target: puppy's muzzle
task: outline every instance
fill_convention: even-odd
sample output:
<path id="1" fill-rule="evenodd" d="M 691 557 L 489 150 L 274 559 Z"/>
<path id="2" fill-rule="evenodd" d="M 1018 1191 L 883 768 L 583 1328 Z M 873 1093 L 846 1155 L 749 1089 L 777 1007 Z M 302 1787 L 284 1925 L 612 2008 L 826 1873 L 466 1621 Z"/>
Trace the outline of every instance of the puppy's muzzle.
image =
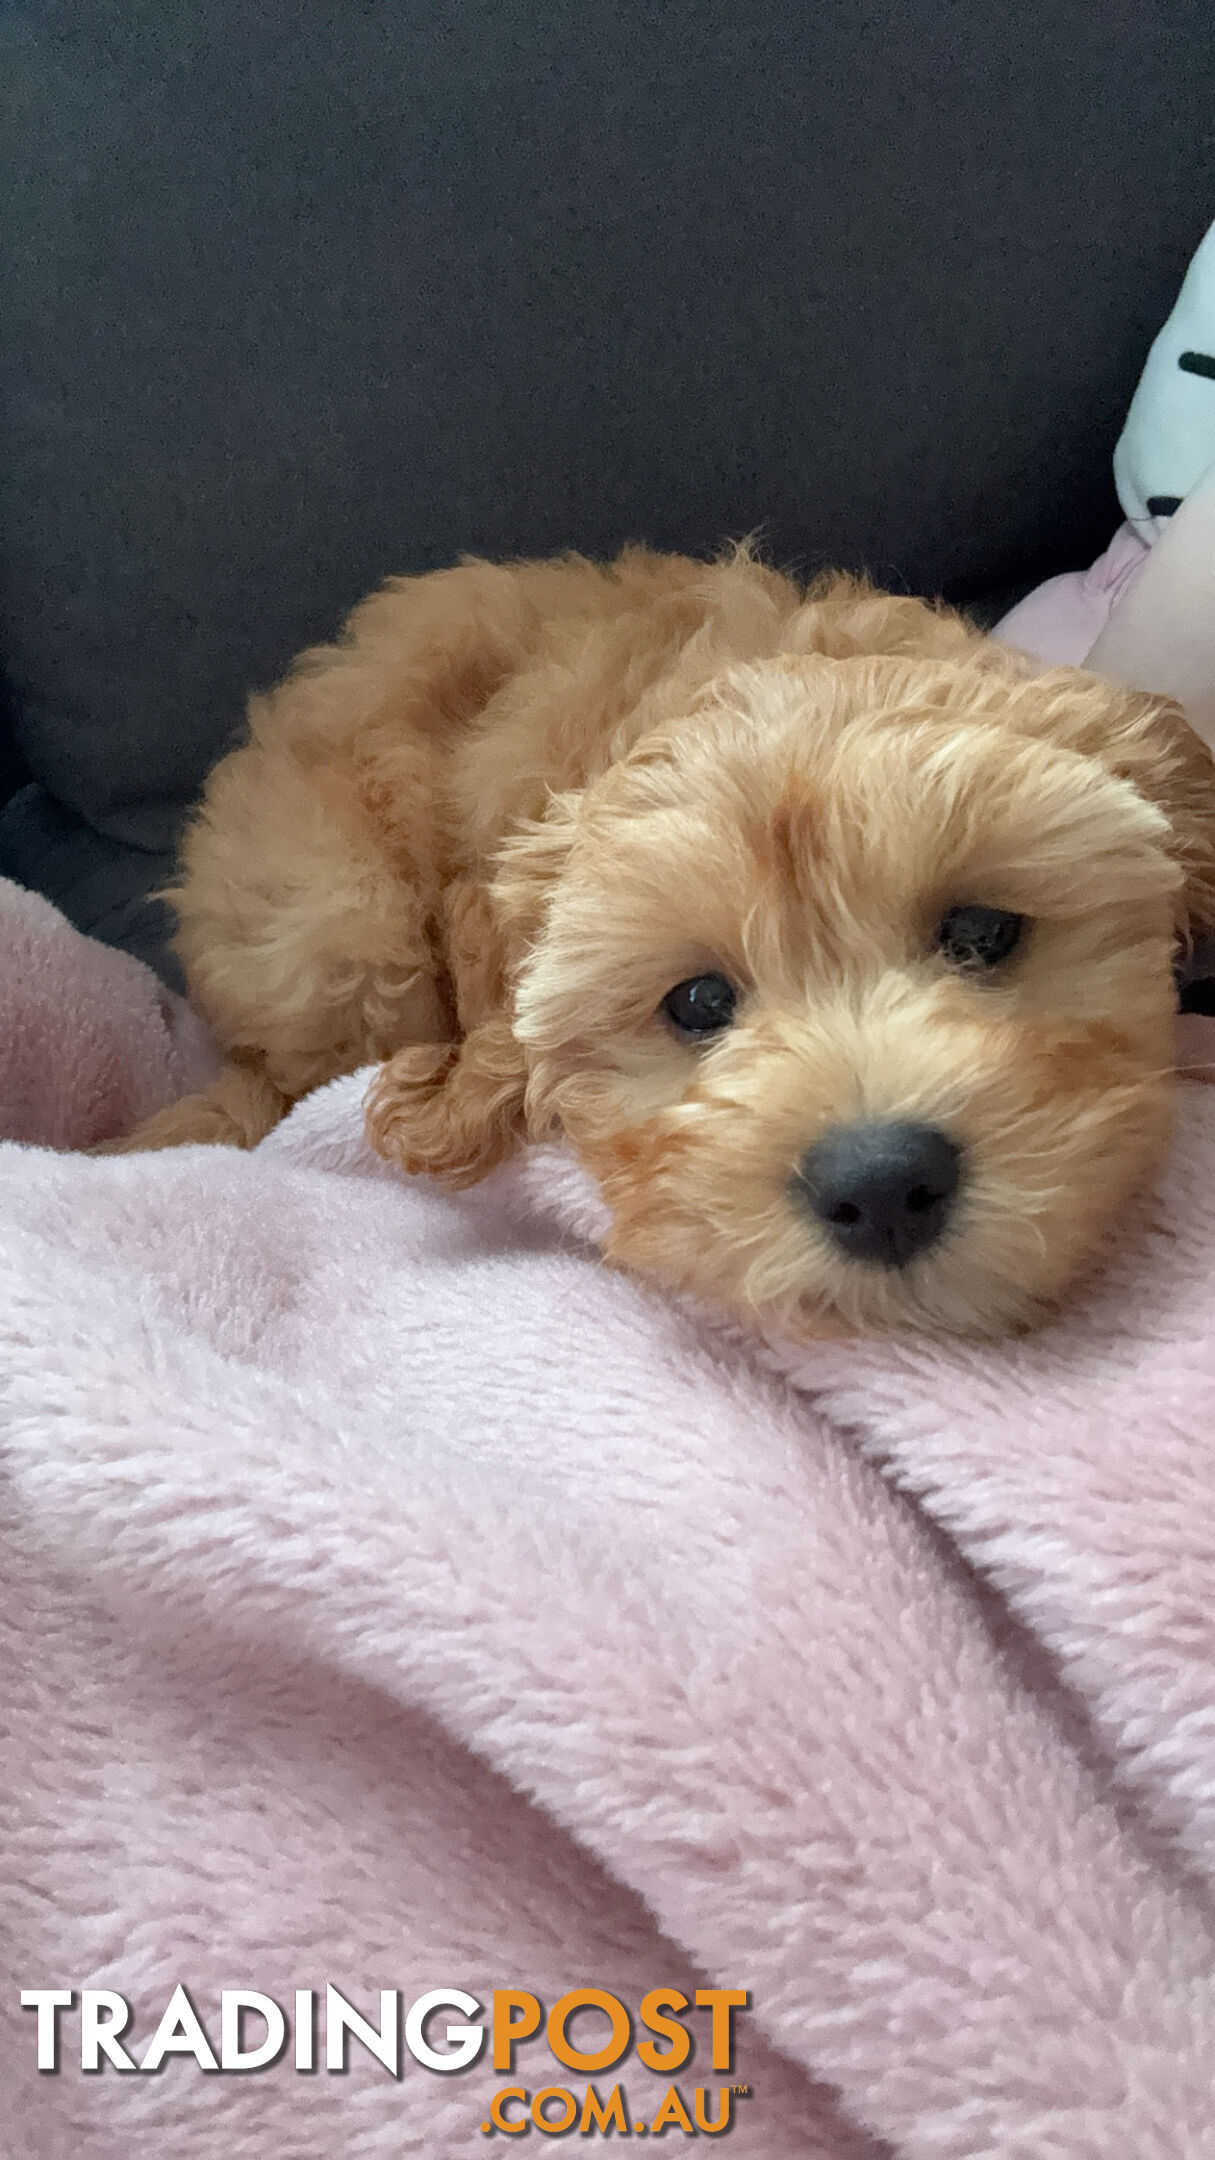
<path id="1" fill-rule="evenodd" d="M 899 1269 L 937 1242 L 948 1220 L 961 1180 L 962 1150 L 938 1128 L 914 1123 L 876 1122 L 832 1128 L 803 1158 L 794 1178 L 794 1190 L 841 1251 L 853 1259 Z"/>

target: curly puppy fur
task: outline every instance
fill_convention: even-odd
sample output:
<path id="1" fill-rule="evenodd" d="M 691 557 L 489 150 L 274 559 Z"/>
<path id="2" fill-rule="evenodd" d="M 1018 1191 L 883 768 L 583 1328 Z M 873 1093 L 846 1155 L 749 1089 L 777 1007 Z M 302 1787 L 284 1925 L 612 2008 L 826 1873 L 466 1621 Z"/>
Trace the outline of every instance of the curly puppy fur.
<path id="1" fill-rule="evenodd" d="M 305 653 L 281 688 L 251 702 L 249 740 L 217 766 L 188 837 L 175 901 L 190 992 L 231 1061 L 215 1087 L 158 1117 L 127 1146 L 257 1142 L 305 1092 L 372 1060 L 382 1064 L 367 1111 L 374 1146 L 409 1171 L 474 1182 L 526 1139 L 564 1133 L 599 1181 L 612 1218 L 609 1256 L 650 1276 L 801 1333 L 906 1327 L 985 1334 L 1025 1324 L 1044 1310 L 1090 1257 L 1167 1136 L 1175 939 L 1215 920 L 1215 779 L 1207 753 L 1172 706 L 1069 669 L 1038 673 L 951 613 L 836 577 L 805 591 L 740 549 L 714 565 L 632 549 L 607 568 L 576 558 L 501 567 L 479 562 L 390 584 L 356 610 L 338 644 Z M 841 1252 L 798 1194 L 798 1169 L 819 1136 L 859 1120 L 928 1123 L 956 1145 L 965 1170 L 946 1234 L 906 1266 L 872 1266 Z M 1000 970 L 958 969 L 940 949 L 935 928 L 955 906 L 998 907 L 1026 918 L 1027 937 Z M 699 1043 L 678 1034 L 661 1009 L 671 986 L 708 970 L 726 977 L 738 996 L 733 1024 Z"/>

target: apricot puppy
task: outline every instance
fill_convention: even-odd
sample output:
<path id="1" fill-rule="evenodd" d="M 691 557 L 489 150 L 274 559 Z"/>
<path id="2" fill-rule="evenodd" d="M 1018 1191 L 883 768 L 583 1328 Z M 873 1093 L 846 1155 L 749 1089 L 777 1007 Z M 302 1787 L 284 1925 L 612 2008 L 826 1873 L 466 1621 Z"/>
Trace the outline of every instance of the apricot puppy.
<path id="1" fill-rule="evenodd" d="M 598 1181 L 610 1210 L 612 1259 L 797 1333 L 898 1328 L 993 1334 L 1033 1320 L 1091 1257 L 1167 1138 L 1175 941 L 1215 920 L 1215 770 L 1175 708 L 1070 669 L 1038 673 L 951 614 L 836 578 L 804 592 L 741 549 L 715 566 L 631 549 L 607 569 L 576 559 L 498 567 L 481 563 L 390 584 L 356 611 L 339 643 L 304 655 L 280 689 L 251 703 L 249 740 L 216 768 L 188 837 L 175 901 L 190 992 L 231 1059 L 210 1093 L 178 1104 L 125 1144 L 254 1143 L 308 1090 L 372 1060 L 382 1064 L 367 1109 L 374 1146 L 405 1169 L 471 1183 L 527 1139 L 564 1134 Z"/>

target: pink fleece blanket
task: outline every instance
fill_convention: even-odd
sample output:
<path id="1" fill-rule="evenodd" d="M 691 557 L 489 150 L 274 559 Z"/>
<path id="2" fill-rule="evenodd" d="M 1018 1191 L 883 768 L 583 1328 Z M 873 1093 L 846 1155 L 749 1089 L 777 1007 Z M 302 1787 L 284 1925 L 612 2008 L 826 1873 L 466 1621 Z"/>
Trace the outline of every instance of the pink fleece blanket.
<path id="1" fill-rule="evenodd" d="M 399 1178 L 364 1148 L 358 1078 L 313 1097 L 251 1158 L 210 1150 L 99 1161 L 0 1147 L 0 1329 L 4 1495 L 0 1516 L 0 1917 L 2 2149 L 20 2160 L 446 2160 L 483 2150 L 493 2095 L 613 2088 L 634 2123 L 657 2121 L 672 2082 L 687 2113 L 736 2084 L 727 2150 L 768 2160 L 1199 2160 L 1215 2136 L 1215 1092 L 1185 1086 L 1175 1159 L 1092 1289 L 1057 1326 L 1004 1349 L 827 1346 L 794 1354 L 735 1340 L 598 1265 L 595 1201 L 560 1155 L 537 1154 L 458 1198 Z M 347 2072 L 297 2069 L 297 1992 L 333 1987 L 378 2031 L 431 1991 L 607 1992 L 635 2013 L 648 1990 L 747 1989 L 727 2076 L 712 2070 L 707 2011 L 688 2011 L 697 2054 L 671 2077 L 629 2056 L 594 2076 L 559 2066 L 539 2032 L 504 2070 L 439 2074 L 404 2051 L 399 2079 L 354 2040 Z M 138 2066 L 180 1982 L 201 2023 L 159 2072 L 81 2066 L 81 1991 L 132 2014 L 113 2050 Z M 220 2049 L 223 1990 L 265 1994 L 293 2027 L 281 2059 L 257 2072 L 202 2068 Z M 57 2075 L 36 2069 L 37 2014 L 19 1990 L 63 1989 Z"/>
<path id="2" fill-rule="evenodd" d="M 182 1094 L 205 1085 L 219 1064 L 206 1029 L 182 999 L 167 991 L 141 961 L 76 932 L 47 900 L 0 877 L 0 1138 L 62 1148 L 82 1148 L 120 1136 Z"/>

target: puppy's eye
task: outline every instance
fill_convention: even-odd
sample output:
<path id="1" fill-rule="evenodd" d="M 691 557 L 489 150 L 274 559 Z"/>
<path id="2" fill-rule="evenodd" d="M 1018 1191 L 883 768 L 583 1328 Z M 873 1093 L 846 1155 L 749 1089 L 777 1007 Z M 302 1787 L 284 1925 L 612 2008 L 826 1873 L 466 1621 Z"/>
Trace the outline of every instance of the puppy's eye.
<path id="1" fill-rule="evenodd" d="M 721 974 L 709 973 L 682 981 L 663 998 L 660 1010 L 680 1032 L 693 1037 L 702 1037 L 719 1032 L 729 1026 L 735 1014 L 736 993 L 727 979 Z"/>
<path id="2" fill-rule="evenodd" d="M 1025 926 L 1025 917 L 1011 911 L 976 905 L 965 905 L 950 909 L 940 923 L 937 933 L 937 947 L 951 963 L 958 966 L 991 969 L 1008 959 L 1019 943 Z"/>

